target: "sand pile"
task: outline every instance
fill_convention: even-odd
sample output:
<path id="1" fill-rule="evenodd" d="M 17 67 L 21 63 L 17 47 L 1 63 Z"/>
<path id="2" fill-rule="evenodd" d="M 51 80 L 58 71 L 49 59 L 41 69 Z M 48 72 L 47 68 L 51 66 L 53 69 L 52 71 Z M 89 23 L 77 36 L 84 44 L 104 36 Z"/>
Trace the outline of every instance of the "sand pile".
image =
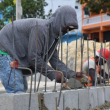
<path id="1" fill-rule="evenodd" d="M 68 67 L 74 70 L 75 70 L 75 60 L 76 46 L 76 41 L 74 41 L 68 44 Z M 77 46 L 77 72 L 81 67 L 81 39 L 79 39 L 77 43 L 78 43 Z M 89 58 L 90 58 L 94 56 L 94 52 L 93 43 L 95 41 L 89 40 Z M 83 62 L 84 62 L 88 59 L 87 52 L 87 40 L 84 40 L 84 44 L 83 57 Z M 65 43 L 67 42 L 63 43 L 63 61 L 66 65 L 67 48 L 67 43 Z M 101 45 L 101 43 L 97 42 L 96 43 L 96 50 L 100 49 Z M 109 49 L 109 42 L 106 43 L 106 48 Z M 59 53 L 59 58 L 61 58 L 61 50 Z M 104 48 L 104 44 L 103 42 L 103 46 Z"/>

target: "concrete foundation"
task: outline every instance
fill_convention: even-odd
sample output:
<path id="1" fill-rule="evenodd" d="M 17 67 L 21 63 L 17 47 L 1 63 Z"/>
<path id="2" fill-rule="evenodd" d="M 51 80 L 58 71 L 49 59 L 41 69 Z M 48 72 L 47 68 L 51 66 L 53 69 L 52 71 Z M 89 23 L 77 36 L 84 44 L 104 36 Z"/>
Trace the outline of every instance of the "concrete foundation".
<path id="1" fill-rule="evenodd" d="M 89 93 L 90 101 L 90 108 L 93 108 L 97 106 L 98 104 L 97 91 L 98 90 L 94 87 L 93 87 L 89 89 Z"/>
<path id="2" fill-rule="evenodd" d="M 98 87 L 96 88 L 97 90 L 97 97 L 98 101 L 97 99 L 98 105 L 99 106 L 105 103 L 104 91 L 104 87 Z"/>
<path id="3" fill-rule="evenodd" d="M 78 90 L 79 96 L 79 109 L 83 110 L 87 110 L 89 107 L 89 102 L 90 104 L 89 99 L 89 90 L 87 89 L 80 89 Z"/>
<path id="4" fill-rule="evenodd" d="M 69 91 L 65 91 L 63 92 L 64 104 L 64 110 L 66 110 L 67 107 L 71 109 L 69 110 L 73 110 L 74 108 L 78 109 L 78 91 L 76 90 L 67 90 Z"/>
<path id="5" fill-rule="evenodd" d="M 104 86 L 104 93 L 105 101 L 110 101 L 110 86 L 106 86 L 105 88 Z"/>
<path id="6" fill-rule="evenodd" d="M 77 109 L 86 110 L 90 108 L 93 108 L 97 106 L 101 105 L 105 103 L 105 101 L 110 101 L 110 87 L 108 86 L 104 86 L 106 87 L 100 87 L 94 88 L 96 87 L 92 87 L 89 89 L 82 89 L 62 91 L 62 95 L 61 96 L 59 110 L 67 110 L 66 108 L 68 108 L 68 110 L 72 110 L 75 108 Z M 28 110 L 29 102 L 29 93 L 12 94 L 4 93 L 5 94 L 0 94 L 0 110 Z M 57 96 L 57 104 L 58 102 L 59 92 L 50 92 L 46 93 L 43 93 L 43 97 L 39 98 L 39 94 L 41 93 L 32 93 L 31 104 L 30 110 L 56 110 L 56 104 L 55 99 Z M 43 105 L 44 107 L 39 107 Z"/>
<path id="7" fill-rule="evenodd" d="M 45 106 L 49 109 L 47 110 L 56 110 L 56 103 L 55 99 L 57 96 L 57 104 L 58 102 L 59 92 L 52 92 L 54 93 L 50 92 L 52 93 L 45 93 L 44 96 L 44 102 Z M 61 94 L 60 104 L 59 109 L 59 110 L 63 110 L 63 106 L 64 108 L 63 103 L 63 94 Z"/>

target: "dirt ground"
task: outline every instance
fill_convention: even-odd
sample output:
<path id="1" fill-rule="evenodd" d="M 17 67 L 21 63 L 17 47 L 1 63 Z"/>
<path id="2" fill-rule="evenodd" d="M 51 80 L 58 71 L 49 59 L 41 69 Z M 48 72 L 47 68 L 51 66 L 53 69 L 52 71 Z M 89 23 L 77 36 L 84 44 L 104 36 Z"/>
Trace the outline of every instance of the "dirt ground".
<path id="1" fill-rule="evenodd" d="M 74 41 L 68 44 L 68 60 L 70 60 L 68 63 L 68 66 L 71 60 L 73 62 L 73 70 L 75 70 L 75 65 L 74 67 L 75 63 L 75 57 L 76 53 L 75 55 L 76 51 L 76 41 Z M 80 39 L 78 40 L 77 41 L 77 68 L 76 66 L 78 72 L 81 67 L 81 39 Z M 88 59 L 87 44 L 87 40 L 84 40 L 84 44 L 83 55 L 83 62 L 84 62 Z M 93 40 L 89 40 L 89 58 L 93 57 L 94 55 L 93 41 L 94 42 Z M 67 43 L 65 43 L 67 42 L 63 43 L 63 61 L 66 65 L 67 50 Z M 99 50 L 101 46 L 101 43 L 97 42 L 96 43 L 96 50 Z M 109 42 L 107 42 L 106 45 L 106 49 L 110 50 L 109 49 Z M 61 58 L 61 50 L 59 53 L 59 58 Z M 104 48 L 104 44 L 103 42 L 103 46 Z"/>

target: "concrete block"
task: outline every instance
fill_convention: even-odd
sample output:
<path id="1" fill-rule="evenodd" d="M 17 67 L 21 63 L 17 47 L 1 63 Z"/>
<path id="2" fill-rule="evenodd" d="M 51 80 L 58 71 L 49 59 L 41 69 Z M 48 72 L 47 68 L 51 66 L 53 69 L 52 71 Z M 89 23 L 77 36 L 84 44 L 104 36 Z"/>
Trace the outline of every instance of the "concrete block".
<path id="1" fill-rule="evenodd" d="M 56 104 L 55 99 L 57 96 L 57 104 L 58 102 L 59 92 L 50 92 L 48 93 L 44 93 L 44 102 L 45 106 L 49 109 L 47 110 L 56 110 Z M 61 95 L 60 103 L 59 110 L 63 110 L 63 92 Z"/>
<path id="2" fill-rule="evenodd" d="M 110 86 L 104 86 L 104 91 L 105 101 L 110 101 Z"/>
<path id="3" fill-rule="evenodd" d="M 102 87 L 97 87 L 97 96 L 98 106 L 99 106 L 105 103 L 104 90 L 104 88 Z"/>
<path id="4" fill-rule="evenodd" d="M 98 102 L 97 93 L 97 88 L 96 87 L 92 87 L 89 89 L 89 93 L 90 103 L 90 108 L 94 108 L 94 107 L 98 106 Z"/>
<path id="5" fill-rule="evenodd" d="M 28 110 L 29 104 L 29 93 L 21 93 L 19 94 L 15 94 L 13 100 L 13 110 Z M 32 93 L 31 96 L 31 105 L 30 110 L 39 110 L 38 99 L 38 94 L 36 93 Z"/>
<path id="6" fill-rule="evenodd" d="M 5 94 L 0 94 L 0 110 L 13 110 L 13 94 L 3 93 Z"/>
<path id="7" fill-rule="evenodd" d="M 89 108 L 89 90 L 87 89 L 78 89 L 79 97 L 79 109 L 84 110 L 90 109 Z"/>
<path id="8" fill-rule="evenodd" d="M 78 109 L 78 91 L 76 90 L 72 90 L 68 91 L 64 91 L 64 96 L 63 94 L 64 98 L 64 110 L 66 110 L 66 107 L 70 108 L 70 110 L 74 110 L 72 109 L 74 108 Z"/>

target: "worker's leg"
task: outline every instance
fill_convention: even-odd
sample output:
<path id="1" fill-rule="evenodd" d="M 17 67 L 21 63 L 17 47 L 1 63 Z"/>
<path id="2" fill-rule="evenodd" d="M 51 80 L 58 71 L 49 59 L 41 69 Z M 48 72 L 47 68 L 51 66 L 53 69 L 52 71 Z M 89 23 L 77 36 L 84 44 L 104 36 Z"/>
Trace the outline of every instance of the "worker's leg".
<path id="1" fill-rule="evenodd" d="M 15 85 L 14 84 L 14 69 L 12 68 L 11 67 L 11 61 L 13 61 L 13 59 L 8 55 L 9 56 L 5 55 L 0 55 L 0 75 L 2 83 L 8 93 L 14 93 L 14 85 L 15 87 L 15 92 L 17 93 L 21 92 L 25 92 L 26 90 L 24 88 L 24 83 L 23 78 L 22 71 L 18 69 L 15 69 Z"/>

